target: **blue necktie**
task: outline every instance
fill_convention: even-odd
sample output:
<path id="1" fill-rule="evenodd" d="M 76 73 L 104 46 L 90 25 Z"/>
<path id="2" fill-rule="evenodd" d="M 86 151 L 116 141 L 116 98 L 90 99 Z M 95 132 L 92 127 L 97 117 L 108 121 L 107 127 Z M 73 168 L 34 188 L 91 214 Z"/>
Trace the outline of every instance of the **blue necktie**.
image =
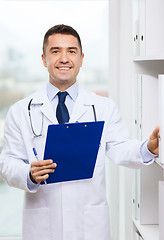
<path id="1" fill-rule="evenodd" d="M 67 97 L 68 93 L 66 92 L 58 92 L 58 100 L 59 100 L 56 111 L 56 116 L 59 123 L 59 124 L 62 123 L 69 122 L 69 115 L 68 110 L 65 104 L 66 95 Z"/>

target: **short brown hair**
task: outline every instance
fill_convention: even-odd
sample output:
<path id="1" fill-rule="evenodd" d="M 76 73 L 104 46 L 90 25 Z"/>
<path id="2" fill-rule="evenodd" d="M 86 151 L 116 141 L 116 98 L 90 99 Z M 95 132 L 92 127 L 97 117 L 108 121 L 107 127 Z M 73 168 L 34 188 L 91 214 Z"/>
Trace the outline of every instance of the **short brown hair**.
<path id="1" fill-rule="evenodd" d="M 81 51 L 82 54 L 82 46 L 80 37 L 76 30 L 74 29 L 70 26 L 65 25 L 63 24 L 59 24 L 61 25 L 56 25 L 49 29 L 46 33 L 44 37 L 43 44 L 43 53 L 45 56 L 46 48 L 49 36 L 53 35 L 54 34 L 61 34 L 72 35 L 77 38 Z"/>

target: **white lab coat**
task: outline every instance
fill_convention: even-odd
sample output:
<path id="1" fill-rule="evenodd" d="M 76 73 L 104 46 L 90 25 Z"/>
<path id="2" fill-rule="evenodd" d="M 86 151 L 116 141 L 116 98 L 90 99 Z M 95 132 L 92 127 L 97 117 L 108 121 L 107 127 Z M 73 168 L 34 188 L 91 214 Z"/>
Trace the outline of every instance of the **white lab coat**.
<path id="1" fill-rule="evenodd" d="M 25 201 L 23 213 L 23 240 L 110 240 L 109 223 L 108 206 L 106 198 L 105 173 L 105 153 L 111 159 L 119 164 L 131 167 L 138 167 L 143 164 L 140 154 L 140 142 L 130 140 L 125 126 L 113 101 L 109 99 L 99 96 L 82 88 L 79 89 L 79 94 L 72 113 L 70 117 L 70 122 L 94 121 L 93 109 L 91 105 L 95 106 L 97 120 L 104 120 L 105 122 L 101 143 L 94 172 L 93 178 L 89 180 L 83 180 L 71 182 L 50 184 L 40 186 L 31 192 L 27 185 L 27 176 L 29 172 L 31 162 L 36 160 L 32 148 L 35 147 L 38 153 L 39 159 L 43 159 L 44 150 L 47 128 L 49 124 L 57 123 L 56 116 L 48 99 L 45 87 L 33 95 L 20 101 L 10 108 L 7 118 L 5 128 L 4 147 L 0 159 L 0 171 L 3 178 L 7 181 L 9 185 L 25 190 Z M 33 98 L 31 109 L 32 121 L 35 131 L 39 134 L 43 119 L 43 137 L 33 138 L 28 113 L 28 104 L 31 98 Z"/>

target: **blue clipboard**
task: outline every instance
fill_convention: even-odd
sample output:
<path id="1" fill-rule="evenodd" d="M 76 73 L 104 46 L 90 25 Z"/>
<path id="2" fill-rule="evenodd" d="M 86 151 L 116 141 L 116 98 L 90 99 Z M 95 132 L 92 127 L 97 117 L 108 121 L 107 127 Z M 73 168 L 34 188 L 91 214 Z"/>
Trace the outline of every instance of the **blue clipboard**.
<path id="1" fill-rule="evenodd" d="M 51 183 L 63 182 L 70 181 L 86 179 L 92 178 L 99 148 L 103 129 L 104 125 L 104 121 L 98 121 L 94 122 L 73 123 L 63 124 L 54 124 L 48 126 L 47 136 L 44 155 L 44 159 L 53 159 L 53 161 L 57 163 L 57 167 L 54 173 L 50 173 L 48 179 L 46 180 L 48 184 Z M 44 184 L 43 182 L 40 184 Z"/>

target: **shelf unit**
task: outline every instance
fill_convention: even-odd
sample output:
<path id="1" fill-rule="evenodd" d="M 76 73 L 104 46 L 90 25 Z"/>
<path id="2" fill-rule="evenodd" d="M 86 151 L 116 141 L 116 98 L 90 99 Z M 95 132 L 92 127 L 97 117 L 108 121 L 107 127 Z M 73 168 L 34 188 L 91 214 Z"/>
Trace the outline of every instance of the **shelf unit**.
<path id="1" fill-rule="evenodd" d="M 134 231 L 134 232 L 138 230 L 139 228 L 139 232 L 143 239 L 145 240 L 149 240 L 151 239 L 155 240 L 159 240 L 159 225 L 146 225 L 140 224 L 139 220 L 135 220 L 133 217 Z"/>
<path id="2" fill-rule="evenodd" d="M 136 56 L 135 58 L 134 56 L 134 61 L 137 61 L 135 62 L 140 61 L 159 61 L 157 60 L 161 61 L 159 60 L 163 61 L 164 60 L 164 56 L 146 56 L 140 57 L 142 56 Z"/>
<path id="3" fill-rule="evenodd" d="M 164 4 L 163 0 L 133 0 L 133 40 L 134 42 L 133 47 L 133 51 L 135 58 L 136 56 L 145 57 L 149 57 L 149 56 L 153 58 L 157 56 L 164 56 L 164 51 L 163 44 L 164 40 L 163 29 L 162 22 L 163 24 L 163 14 Z"/>
<path id="4" fill-rule="evenodd" d="M 147 138 L 155 126 L 159 124 L 159 111 L 158 107 L 159 103 L 158 94 L 158 77 L 160 74 L 164 74 L 164 34 L 163 30 L 164 18 L 163 10 L 164 10 L 164 0 L 132 0 L 133 6 L 133 86 L 134 93 L 133 96 L 133 109 L 137 109 L 133 111 L 134 128 L 133 131 L 134 137 L 136 137 L 140 140 Z M 161 231 L 163 224 L 164 217 L 161 217 L 161 206 L 159 203 L 159 182 L 164 181 L 164 166 L 158 158 L 154 163 L 140 170 L 134 170 L 133 185 L 133 215 L 132 219 L 133 223 L 133 239 L 136 240 L 140 239 L 149 240 L 164 240 Z"/>

